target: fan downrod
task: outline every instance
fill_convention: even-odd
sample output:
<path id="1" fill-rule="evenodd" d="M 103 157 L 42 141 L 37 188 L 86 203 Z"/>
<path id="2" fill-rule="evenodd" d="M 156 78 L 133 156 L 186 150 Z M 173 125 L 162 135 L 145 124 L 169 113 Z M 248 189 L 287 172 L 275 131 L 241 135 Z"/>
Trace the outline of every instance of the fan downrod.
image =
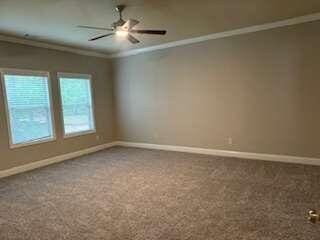
<path id="1" fill-rule="evenodd" d="M 119 20 L 115 22 L 110 26 L 114 29 L 116 29 L 118 27 L 120 27 L 125 24 L 125 20 L 124 22 L 122 15 L 122 11 L 125 9 L 125 5 L 117 5 L 115 9 L 116 9 L 116 10 L 119 14 Z"/>

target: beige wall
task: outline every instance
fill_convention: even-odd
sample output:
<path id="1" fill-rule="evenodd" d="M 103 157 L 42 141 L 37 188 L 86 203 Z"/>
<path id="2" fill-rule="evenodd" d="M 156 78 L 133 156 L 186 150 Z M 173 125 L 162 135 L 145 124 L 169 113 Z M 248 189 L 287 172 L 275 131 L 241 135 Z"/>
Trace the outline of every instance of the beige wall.
<path id="1" fill-rule="evenodd" d="M 56 127 L 57 141 L 46 143 L 15 149 L 9 149 L 8 133 L 2 91 L 0 91 L 0 170 L 2 170 L 59 155 L 75 151 L 97 145 L 110 142 L 114 140 L 113 129 L 113 101 L 111 71 L 111 65 L 109 60 L 66 53 L 57 51 L 4 42 L 0 42 L 0 68 L 10 68 L 27 69 L 49 71 L 51 77 L 53 96 L 53 103 Z M 89 135 L 76 137 L 63 140 L 58 88 L 56 72 L 63 72 L 82 73 L 91 74 L 93 77 L 94 99 L 96 104 L 95 111 L 97 133 Z M 101 139 L 96 139 L 98 134 Z"/>
<path id="2" fill-rule="evenodd" d="M 320 157 L 320 149 L 318 137 L 320 133 L 320 112 L 318 107 L 320 100 L 320 47 L 320 22 L 305 24 L 255 33 L 153 52 L 115 60 L 112 69 L 110 60 L 84 56 L 10 43 L 0 42 L 0 68 L 13 68 L 49 71 L 51 76 L 57 141 L 9 150 L 8 132 L 2 92 L 0 90 L 0 170 L 2 170 L 112 141 L 116 139 L 127 141 L 189 146 L 251 152 L 294 155 L 301 156 Z M 56 72 L 92 73 L 93 80 L 97 134 L 76 137 L 63 140 L 58 88 Z M 233 144 L 228 144 L 229 137 L 233 138 Z M 116 108 L 116 120 L 113 114 Z"/>
<path id="3" fill-rule="evenodd" d="M 320 22 L 310 23 L 243 35 L 186 46 L 174 48 L 118 59 L 115 63 L 115 91 L 119 140 L 231 150 L 260 153 L 283 154 L 301 156 L 320 157 L 320 106 Z M 228 137 L 233 137 L 233 145 L 228 144 Z"/>

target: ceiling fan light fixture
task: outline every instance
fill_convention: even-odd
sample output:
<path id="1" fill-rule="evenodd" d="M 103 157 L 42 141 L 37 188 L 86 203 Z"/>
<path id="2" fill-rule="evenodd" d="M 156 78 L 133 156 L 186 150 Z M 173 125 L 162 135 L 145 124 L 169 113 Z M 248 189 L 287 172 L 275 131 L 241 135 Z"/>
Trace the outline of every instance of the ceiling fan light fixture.
<path id="1" fill-rule="evenodd" d="M 118 30 L 116 32 L 117 37 L 118 36 L 124 37 L 128 36 L 128 31 Z"/>

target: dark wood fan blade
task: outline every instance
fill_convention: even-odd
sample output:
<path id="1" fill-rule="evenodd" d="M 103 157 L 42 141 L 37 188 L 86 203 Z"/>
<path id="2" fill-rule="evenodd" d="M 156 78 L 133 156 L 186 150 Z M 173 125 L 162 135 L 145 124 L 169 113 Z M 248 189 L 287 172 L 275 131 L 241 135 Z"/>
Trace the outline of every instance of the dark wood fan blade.
<path id="1" fill-rule="evenodd" d="M 93 41 L 106 37 L 107 37 L 115 34 L 113 33 L 108 33 L 110 34 L 106 34 L 95 37 L 91 39 L 89 39 L 89 41 Z"/>
<path id="2" fill-rule="evenodd" d="M 111 28 L 98 27 L 88 26 L 80 25 L 76 27 L 80 28 L 84 28 L 88 29 L 101 30 L 113 31 L 113 29 Z"/>
<path id="3" fill-rule="evenodd" d="M 137 30 L 133 29 L 129 31 L 132 33 L 145 34 L 150 34 L 161 35 L 165 35 L 167 31 L 165 30 Z"/>
<path id="4" fill-rule="evenodd" d="M 128 33 L 127 38 L 132 44 L 136 44 L 140 42 L 139 40 L 134 37 L 130 34 L 129 35 Z"/>
<path id="5" fill-rule="evenodd" d="M 123 30 L 130 30 L 135 26 L 140 23 L 138 22 L 140 21 L 133 19 L 129 19 L 129 20 L 125 22 L 125 23 L 122 27 Z"/>

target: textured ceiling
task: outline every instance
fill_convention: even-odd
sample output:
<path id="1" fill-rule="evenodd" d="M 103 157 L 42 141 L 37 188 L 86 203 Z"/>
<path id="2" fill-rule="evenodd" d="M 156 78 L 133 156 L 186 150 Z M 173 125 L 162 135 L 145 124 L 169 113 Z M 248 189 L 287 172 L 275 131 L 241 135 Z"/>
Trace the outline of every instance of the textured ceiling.
<path id="1" fill-rule="evenodd" d="M 114 53 L 119 51 L 145 47 L 228 30 L 270 22 L 313 13 L 320 12 L 320 0 L 196 0 L 97 0 L 0 0 L 0 34 L 27 38 L 39 41 L 47 42 L 105 53 Z M 136 28 L 167 29 L 169 33 L 165 36 L 158 36 L 136 35 L 142 42 L 137 45 L 131 45 L 125 40 L 114 37 L 102 39 L 95 42 L 87 42 L 89 38 L 105 32 L 93 30 L 77 29 L 76 25 L 89 25 L 107 27 L 119 17 L 113 8 L 119 3 L 128 5 L 124 12 L 124 18 L 135 18 L 141 22 Z M 25 33 L 30 36 L 25 37 Z"/>

